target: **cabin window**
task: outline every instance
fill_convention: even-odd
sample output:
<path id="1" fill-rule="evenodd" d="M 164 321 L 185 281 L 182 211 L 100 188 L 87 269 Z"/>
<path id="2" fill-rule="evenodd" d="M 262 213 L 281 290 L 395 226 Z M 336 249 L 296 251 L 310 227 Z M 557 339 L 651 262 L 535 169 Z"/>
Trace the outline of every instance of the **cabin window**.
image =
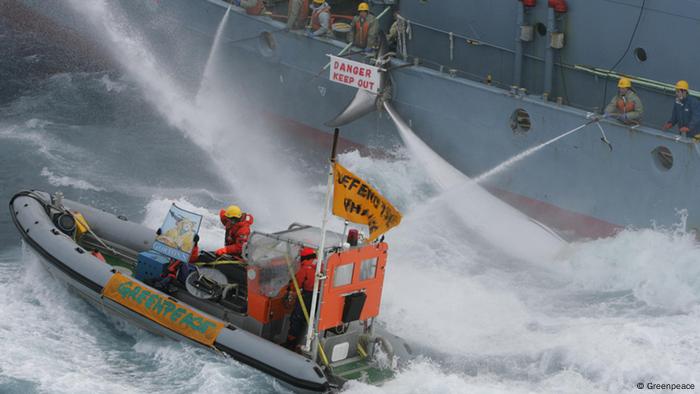
<path id="1" fill-rule="evenodd" d="M 510 126 L 512 130 L 516 133 L 525 133 L 529 131 L 531 127 L 531 123 L 529 113 L 523 109 L 520 108 L 515 110 L 511 116 L 510 122 Z"/>
<path id="2" fill-rule="evenodd" d="M 374 279 L 376 275 L 377 263 L 378 258 L 373 258 L 371 259 L 363 260 L 361 264 L 360 273 L 360 280 Z"/>
<path id="3" fill-rule="evenodd" d="M 671 151 L 667 147 L 661 146 L 653 150 L 652 153 L 656 167 L 660 170 L 664 172 L 670 170 L 673 166 L 674 159 Z"/>
<path id="4" fill-rule="evenodd" d="M 335 362 L 340 361 L 347 359 L 349 352 L 349 342 L 343 342 L 333 347 L 331 355 L 331 362 Z"/>
<path id="5" fill-rule="evenodd" d="M 352 283 L 352 279 L 354 268 L 354 263 L 350 263 L 352 264 L 347 264 L 336 267 L 335 269 L 333 281 L 333 287 L 339 287 L 347 285 Z"/>

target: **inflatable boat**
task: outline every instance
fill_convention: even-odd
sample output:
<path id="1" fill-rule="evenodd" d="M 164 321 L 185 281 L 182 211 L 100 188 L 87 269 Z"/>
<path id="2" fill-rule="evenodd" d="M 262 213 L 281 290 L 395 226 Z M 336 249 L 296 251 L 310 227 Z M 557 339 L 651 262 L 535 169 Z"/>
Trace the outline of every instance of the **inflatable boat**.
<path id="1" fill-rule="evenodd" d="M 356 378 L 376 385 L 391 378 L 398 362 L 408 359 L 411 350 L 403 340 L 386 332 L 376 321 L 380 306 L 388 246 L 380 241 L 349 245 L 343 234 L 327 231 L 324 250 L 326 275 L 317 293 L 323 301 L 319 306 L 312 346 L 296 351 L 285 348 L 292 310 L 301 297 L 294 297 L 294 272 L 299 269 L 298 254 L 302 247 L 319 248 L 322 232 L 318 227 L 296 224 L 276 233 L 253 232 L 246 246 L 243 261 L 196 263 L 190 273 L 177 272 L 177 278 L 164 287 L 157 285 L 173 262 L 153 249 L 157 231 L 118 216 L 64 198 L 60 192 L 53 194 L 37 191 L 22 191 L 13 196 L 9 204 L 12 219 L 27 244 L 34 250 L 53 277 L 62 281 L 106 314 L 126 320 L 152 333 L 204 347 L 264 372 L 297 391 L 308 392 L 328 392 L 339 388 L 348 380 Z"/>

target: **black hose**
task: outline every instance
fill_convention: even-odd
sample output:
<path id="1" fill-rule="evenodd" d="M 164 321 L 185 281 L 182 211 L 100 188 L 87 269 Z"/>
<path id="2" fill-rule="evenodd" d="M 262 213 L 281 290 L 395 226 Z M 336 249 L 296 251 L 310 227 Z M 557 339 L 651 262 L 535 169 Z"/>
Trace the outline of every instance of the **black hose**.
<path id="1" fill-rule="evenodd" d="M 608 71 L 604 84 L 604 94 L 603 92 L 601 111 L 603 111 L 606 105 L 607 92 L 608 84 L 608 80 L 611 74 L 615 69 L 618 66 L 628 53 L 632 45 L 635 36 L 638 29 L 645 6 L 646 0 L 643 0 L 638 17 L 636 23 L 625 50 L 621 57 L 617 61 Z"/>

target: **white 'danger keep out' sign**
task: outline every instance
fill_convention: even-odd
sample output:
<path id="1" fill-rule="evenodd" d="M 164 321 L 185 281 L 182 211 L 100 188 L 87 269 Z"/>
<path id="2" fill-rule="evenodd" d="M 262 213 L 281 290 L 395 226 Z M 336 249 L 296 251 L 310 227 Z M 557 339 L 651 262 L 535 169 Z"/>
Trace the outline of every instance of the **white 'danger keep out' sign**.
<path id="1" fill-rule="evenodd" d="M 355 61 L 330 55 L 331 60 L 330 75 L 330 80 L 334 82 L 366 90 L 376 94 L 379 92 L 380 80 L 379 68 Z"/>

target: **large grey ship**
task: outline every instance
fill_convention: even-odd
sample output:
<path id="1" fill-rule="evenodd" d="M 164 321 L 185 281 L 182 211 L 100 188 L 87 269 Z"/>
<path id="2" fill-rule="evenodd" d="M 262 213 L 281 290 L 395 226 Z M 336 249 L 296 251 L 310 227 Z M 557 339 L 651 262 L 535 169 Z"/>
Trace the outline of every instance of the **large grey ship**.
<path id="1" fill-rule="evenodd" d="M 626 125 L 613 120 L 599 121 L 609 144 L 603 143 L 596 124 L 561 139 L 482 184 L 494 194 L 534 218 L 571 236 L 596 237 L 608 235 L 623 227 L 671 226 L 682 221 L 689 231 L 700 227 L 700 214 L 694 193 L 700 189 L 700 154 L 697 143 L 673 130 L 663 131 L 660 126 L 669 119 L 674 102 L 675 81 L 688 80 L 691 90 L 700 85 L 696 68 L 700 55 L 692 50 L 693 37 L 700 37 L 700 2 L 694 0 L 576 0 L 563 1 L 469 0 L 370 0 L 370 8 L 386 31 L 397 8 L 404 27 L 399 34 L 399 46 L 386 68 L 387 91 L 383 96 L 433 150 L 470 178 L 480 175 L 514 156 L 591 121 L 616 94 L 618 78 L 629 77 L 646 110 L 640 125 Z M 253 17 L 237 6 L 218 0 L 126 0 L 115 3 L 129 20 L 142 31 L 155 51 L 168 60 L 172 73 L 184 81 L 200 81 L 218 26 L 229 9 L 221 40 L 219 73 L 226 89 L 253 113 L 277 120 L 284 127 L 313 138 L 328 136 L 331 129 L 326 126 L 355 97 L 356 89 L 331 82 L 324 70 L 329 54 L 338 54 L 347 46 L 342 36 L 312 39 L 300 31 L 286 30 L 287 1 L 267 1 L 271 14 Z M 2 9 L 25 18 L 29 14 L 76 32 L 87 40 L 94 38 L 80 28 L 79 1 L 68 5 L 32 0 L 1 0 Z M 384 112 L 378 110 L 342 127 L 345 140 L 370 148 L 387 147 L 397 142 L 395 126 Z M 334 10 L 353 11 L 357 1 L 328 1 Z M 370 63 L 375 54 L 350 50 L 348 58 Z"/>

